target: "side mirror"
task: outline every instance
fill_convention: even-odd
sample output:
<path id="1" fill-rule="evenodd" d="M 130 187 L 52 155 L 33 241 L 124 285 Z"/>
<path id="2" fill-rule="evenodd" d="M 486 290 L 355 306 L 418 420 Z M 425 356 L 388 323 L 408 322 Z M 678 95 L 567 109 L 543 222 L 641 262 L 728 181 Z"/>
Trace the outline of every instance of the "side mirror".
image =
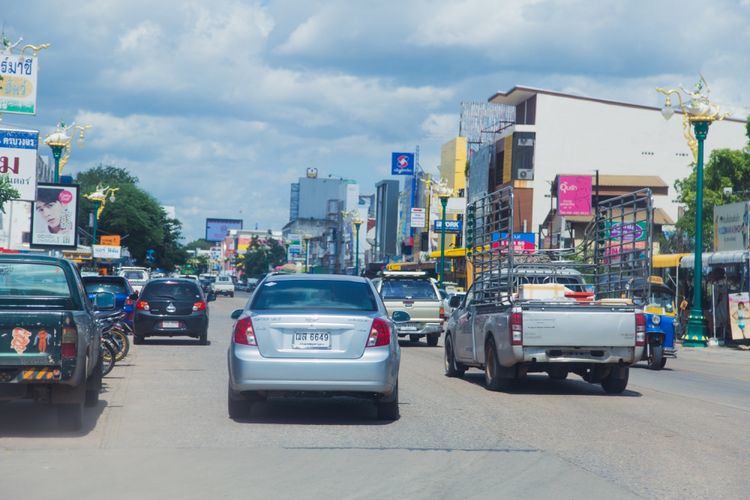
<path id="1" fill-rule="evenodd" d="M 392 320 L 397 323 L 399 323 L 408 322 L 411 318 L 409 314 L 407 312 L 403 311 L 395 311 L 392 315 Z"/>
<path id="2" fill-rule="evenodd" d="M 243 312 L 243 309 L 236 309 L 238 310 L 234 310 L 231 314 L 231 319 L 235 320 L 239 319 Z"/>
<path id="3" fill-rule="evenodd" d="M 94 305 L 95 309 L 100 311 L 109 310 L 114 310 L 116 302 L 114 294 L 109 292 L 100 292 L 95 294 L 94 299 Z"/>
<path id="4" fill-rule="evenodd" d="M 456 308 L 460 306 L 462 301 L 462 298 L 458 296 L 452 296 L 449 301 L 449 306 L 452 308 Z"/>
<path id="5" fill-rule="evenodd" d="M 215 301 L 216 299 L 216 294 L 212 292 L 209 292 L 207 295 L 207 300 L 208 302 Z"/>

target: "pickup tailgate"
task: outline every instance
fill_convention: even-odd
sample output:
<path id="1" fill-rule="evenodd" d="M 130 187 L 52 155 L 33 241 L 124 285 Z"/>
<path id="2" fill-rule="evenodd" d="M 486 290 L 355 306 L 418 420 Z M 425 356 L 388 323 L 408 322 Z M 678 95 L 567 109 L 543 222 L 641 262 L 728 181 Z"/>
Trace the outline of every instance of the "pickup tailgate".
<path id="1" fill-rule="evenodd" d="M 396 311 L 406 311 L 410 316 L 410 322 L 426 322 L 435 323 L 440 321 L 440 309 L 443 302 L 436 300 L 402 299 L 388 299 L 383 302 L 389 315 Z"/>
<path id="2" fill-rule="evenodd" d="M 27 366 L 48 366 L 60 364 L 61 329 L 65 313 L 59 312 L 31 311 L 0 311 L 0 369 Z"/>
<path id="3" fill-rule="evenodd" d="M 568 347 L 631 347 L 635 345 L 635 310 L 631 308 L 613 307 L 594 304 L 546 304 L 522 307 L 523 346 Z"/>

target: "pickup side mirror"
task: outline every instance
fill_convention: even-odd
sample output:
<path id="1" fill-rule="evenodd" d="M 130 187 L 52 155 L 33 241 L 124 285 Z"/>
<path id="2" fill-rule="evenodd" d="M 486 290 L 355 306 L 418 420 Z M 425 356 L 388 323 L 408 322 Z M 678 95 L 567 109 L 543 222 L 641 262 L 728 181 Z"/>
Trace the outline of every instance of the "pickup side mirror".
<path id="1" fill-rule="evenodd" d="M 94 308 L 99 311 L 114 310 L 116 302 L 114 294 L 109 292 L 97 292 L 94 297 Z"/>
<path id="2" fill-rule="evenodd" d="M 395 311 L 392 315 L 392 320 L 397 323 L 399 323 L 408 322 L 411 318 L 409 314 L 407 312 L 403 311 Z"/>
<path id="3" fill-rule="evenodd" d="M 454 309 L 460 306 L 462 301 L 462 298 L 458 296 L 452 296 L 449 301 L 449 306 Z"/>
<path id="4" fill-rule="evenodd" d="M 242 315 L 243 311 L 243 309 L 235 309 L 231 314 L 231 319 L 236 320 Z"/>

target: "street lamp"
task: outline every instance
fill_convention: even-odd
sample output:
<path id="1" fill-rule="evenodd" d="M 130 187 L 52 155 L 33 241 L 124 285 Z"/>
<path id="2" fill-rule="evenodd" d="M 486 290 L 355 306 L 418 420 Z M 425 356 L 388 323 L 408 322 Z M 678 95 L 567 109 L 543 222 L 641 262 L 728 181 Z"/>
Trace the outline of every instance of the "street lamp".
<path id="1" fill-rule="evenodd" d="M 93 223 L 92 236 L 92 245 L 96 245 L 97 228 L 98 220 L 105 207 L 107 200 L 113 203 L 116 201 L 115 193 L 120 189 L 99 185 L 94 192 L 93 192 L 83 196 L 94 203 L 95 210 Z"/>
<path id="2" fill-rule="evenodd" d="M 356 241 L 355 245 L 356 249 L 355 264 L 355 276 L 359 276 L 359 269 L 360 247 L 360 226 L 364 221 L 358 213 L 352 217 L 352 222 L 355 227 Z"/>
<path id="3" fill-rule="evenodd" d="M 702 74 L 691 92 L 681 87 L 674 89 L 657 88 L 656 91 L 664 95 L 665 99 L 662 114 L 665 119 L 669 120 L 673 115 L 675 110 L 672 106 L 671 96 L 676 96 L 683 116 L 683 134 L 691 150 L 696 167 L 696 199 L 693 302 L 689 313 L 686 338 L 683 342 L 683 346 L 692 347 L 705 347 L 707 343 L 707 326 L 701 304 L 703 233 L 702 229 L 703 207 L 703 169 L 704 143 L 710 124 L 729 116 L 729 113 L 720 113 L 718 106 L 710 102 L 708 96 L 710 92 Z"/>
<path id="4" fill-rule="evenodd" d="M 305 273 L 309 273 L 309 242 L 312 238 L 312 235 L 308 234 L 303 234 L 303 238 L 305 242 Z"/>
<path id="5" fill-rule="evenodd" d="M 60 174 L 69 159 L 72 139 L 68 133 L 72 130 L 78 131 L 79 135 L 78 142 L 83 143 L 86 131 L 92 127 L 91 125 L 77 125 L 74 123 L 68 126 L 63 122 L 59 122 L 56 127 L 56 130 L 47 136 L 44 141 L 51 149 L 55 162 L 54 179 L 54 183 L 59 183 Z"/>
<path id="6" fill-rule="evenodd" d="M 442 289 L 443 285 L 445 269 L 445 237 L 446 211 L 447 203 L 452 193 L 452 191 L 443 180 L 437 185 L 436 193 L 440 200 L 442 210 L 441 219 L 441 235 L 439 275 L 439 288 Z"/>

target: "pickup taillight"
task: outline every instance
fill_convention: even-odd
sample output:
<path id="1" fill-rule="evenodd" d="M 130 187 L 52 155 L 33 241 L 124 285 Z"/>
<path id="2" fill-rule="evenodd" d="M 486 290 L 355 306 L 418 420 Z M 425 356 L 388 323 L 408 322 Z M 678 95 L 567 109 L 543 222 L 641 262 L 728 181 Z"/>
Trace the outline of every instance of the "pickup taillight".
<path id="1" fill-rule="evenodd" d="M 644 313 L 636 313 L 635 318 L 635 343 L 636 347 L 640 347 L 645 346 L 646 328 L 646 319 Z"/>
<path id="2" fill-rule="evenodd" d="M 522 346 L 523 342 L 523 329 L 522 312 L 512 312 L 510 316 L 510 341 L 512 346 Z"/>
<path id="3" fill-rule="evenodd" d="M 77 346 L 78 334 L 77 329 L 71 318 L 66 318 L 62 329 L 61 348 L 61 355 L 63 360 L 77 359 Z"/>

